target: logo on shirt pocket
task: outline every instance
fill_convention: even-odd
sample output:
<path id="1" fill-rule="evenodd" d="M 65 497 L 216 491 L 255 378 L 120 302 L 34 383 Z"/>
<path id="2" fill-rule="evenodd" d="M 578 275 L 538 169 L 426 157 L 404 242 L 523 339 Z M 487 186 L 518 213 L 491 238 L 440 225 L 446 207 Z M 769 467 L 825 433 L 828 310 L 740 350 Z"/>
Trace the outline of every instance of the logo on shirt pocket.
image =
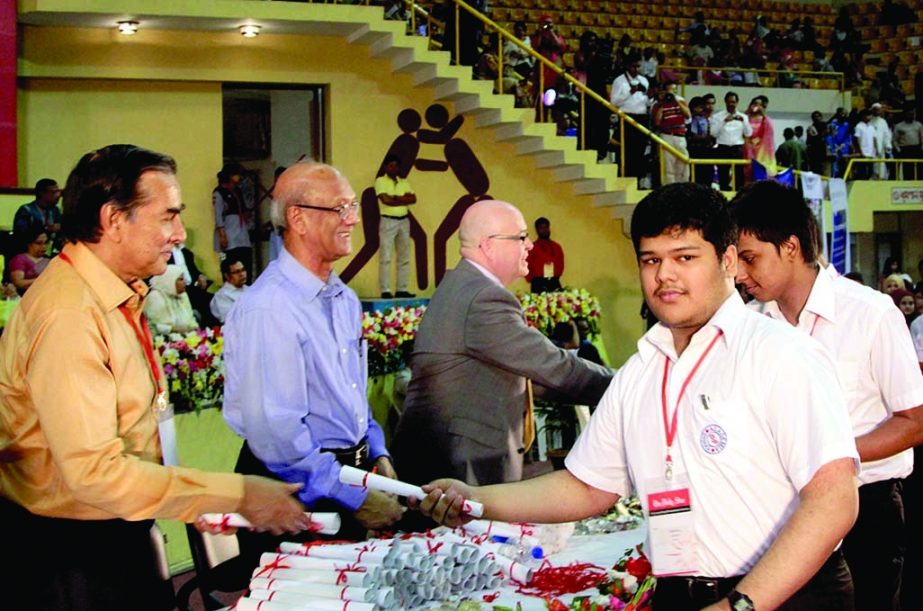
<path id="1" fill-rule="evenodd" d="M 715 455 L 720 453 L 727 447 L 727 435 L 725 431 L 720 425 L 712 423 L 705 426 L 700 435 L 700 444 L 704 452 L 710 455 Z"/>

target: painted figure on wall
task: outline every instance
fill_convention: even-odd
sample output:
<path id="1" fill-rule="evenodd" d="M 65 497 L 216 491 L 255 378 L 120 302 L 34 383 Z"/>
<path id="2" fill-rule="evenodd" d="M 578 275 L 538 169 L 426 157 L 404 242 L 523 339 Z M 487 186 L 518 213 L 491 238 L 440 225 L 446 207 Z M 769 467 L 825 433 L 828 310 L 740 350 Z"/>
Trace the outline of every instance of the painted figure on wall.
<path id="1" fill-rule="evenodd" d="M 417 111 L 408 107 L 398 114 L 397 122 L 402 133 L 396 137 L 384 156 L 375 178 L 385 175 L 387 165 L 384 160 L 395 156 L 400 159 L 398 175 L 405 179 L 412 169 L 427 172 L 445 172 L 451 170 L 466 192 L 449 209 L 435 232 L 433 245 L 435 282 L 439 283 L 446 270 L 446 247 L 448 240 L 457 230 L 462 216 L 469 206 L 475 202 L 488 197 L 489 181 L 486 171 L 469 145 L 456 136 L 464 121 L 464 117 L 459 115 L 451 119 L 445 106 L 433 103 L 424 113 L 427 128 L 421 128 L 423 119 Z M 371 260 L 380 247 L 379 229 L 380 212 L 374 187 L 363 190 L 361 198 L 362 222 L 365 243 L 339 277 L 347 283 Z M 410 235 L 413 245 L 418 289 L 425 290 L 428 286 L 427 234 L 413 214 L 409 212 Z M 421 144 L 440 145 L 444 147 L 445 160 L 419 158 Z"/>

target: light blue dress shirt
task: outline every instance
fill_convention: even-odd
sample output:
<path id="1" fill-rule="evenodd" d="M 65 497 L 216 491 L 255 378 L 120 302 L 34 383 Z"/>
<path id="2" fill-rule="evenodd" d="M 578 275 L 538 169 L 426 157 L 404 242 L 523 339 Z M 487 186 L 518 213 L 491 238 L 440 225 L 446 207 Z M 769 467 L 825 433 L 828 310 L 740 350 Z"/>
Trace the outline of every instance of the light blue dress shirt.
<path id="1" fill-rule="evenodd" d="M 367 436 L 372 460 L 387 454 L 382 430 L 373 419 L 367 399 L 367 344 L 361 337 L 361 305 L 355 294 L 332 271 L 326 284 L 298 263 L 285 248 L 240 298 L 224 325 L 225 367 L 224 416 L 230 427 L 247 441 L 253 453 L 282 480 L 305 484 L 298 497 L 309 507 L 318 499 L 331 498 L 353 511 L 362 505 L 368 492 L 363 489 L 342 484 L 338 481 L 339 465 L 332 454 L 319 452 L 321 448 L 343 448 L 354 446 Z"/>

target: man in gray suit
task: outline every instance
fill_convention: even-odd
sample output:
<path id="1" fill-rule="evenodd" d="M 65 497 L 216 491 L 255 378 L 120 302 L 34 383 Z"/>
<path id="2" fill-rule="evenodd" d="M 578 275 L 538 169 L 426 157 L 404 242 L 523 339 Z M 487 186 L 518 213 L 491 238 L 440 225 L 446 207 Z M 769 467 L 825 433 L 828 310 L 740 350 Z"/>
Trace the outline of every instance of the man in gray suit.
<path id="1" fill-rule="evenodd" d="M 536 383 L 536 394 L 553 391 L 577 404 L 597 404 L 614 373 L 554 346 L 541 332 L 525 324 L 520 303 L 505 287 L 528 273 L 527 256 L 532 247 L 522 213 L 509 203 L 485 199 L 468 208 L 460 224 L 461 261 L 455 269 L 447 273 L 434 294 L 417 333 L 411 366 L 412 376 L 391 453 L 404 480 L 421 484 L 446 475 L 480 485 L 521 480 L 524 451 L 533 438 L 530 379 Z"/>

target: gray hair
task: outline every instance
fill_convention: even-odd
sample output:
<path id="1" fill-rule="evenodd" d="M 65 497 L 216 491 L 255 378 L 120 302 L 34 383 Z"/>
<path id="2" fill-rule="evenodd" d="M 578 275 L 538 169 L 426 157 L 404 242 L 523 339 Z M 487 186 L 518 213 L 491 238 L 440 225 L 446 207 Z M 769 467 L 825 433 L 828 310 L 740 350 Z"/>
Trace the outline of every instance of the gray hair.
<path id="1" fill-rule="evenodd" d="M 274 228 L 281 231 L 287 230 L 287 209 L 298 203 L 306 203 L 310 205 L 315 205 L 322 202 L 317 201 L 316 184 L 332 180 L 344 180 L 343 176 L 336 168 L 323 163 L 312 161 L 301 161 L 292 165 L 280 175 L 273 193 L 270 211 L 270 218 Z"/>

